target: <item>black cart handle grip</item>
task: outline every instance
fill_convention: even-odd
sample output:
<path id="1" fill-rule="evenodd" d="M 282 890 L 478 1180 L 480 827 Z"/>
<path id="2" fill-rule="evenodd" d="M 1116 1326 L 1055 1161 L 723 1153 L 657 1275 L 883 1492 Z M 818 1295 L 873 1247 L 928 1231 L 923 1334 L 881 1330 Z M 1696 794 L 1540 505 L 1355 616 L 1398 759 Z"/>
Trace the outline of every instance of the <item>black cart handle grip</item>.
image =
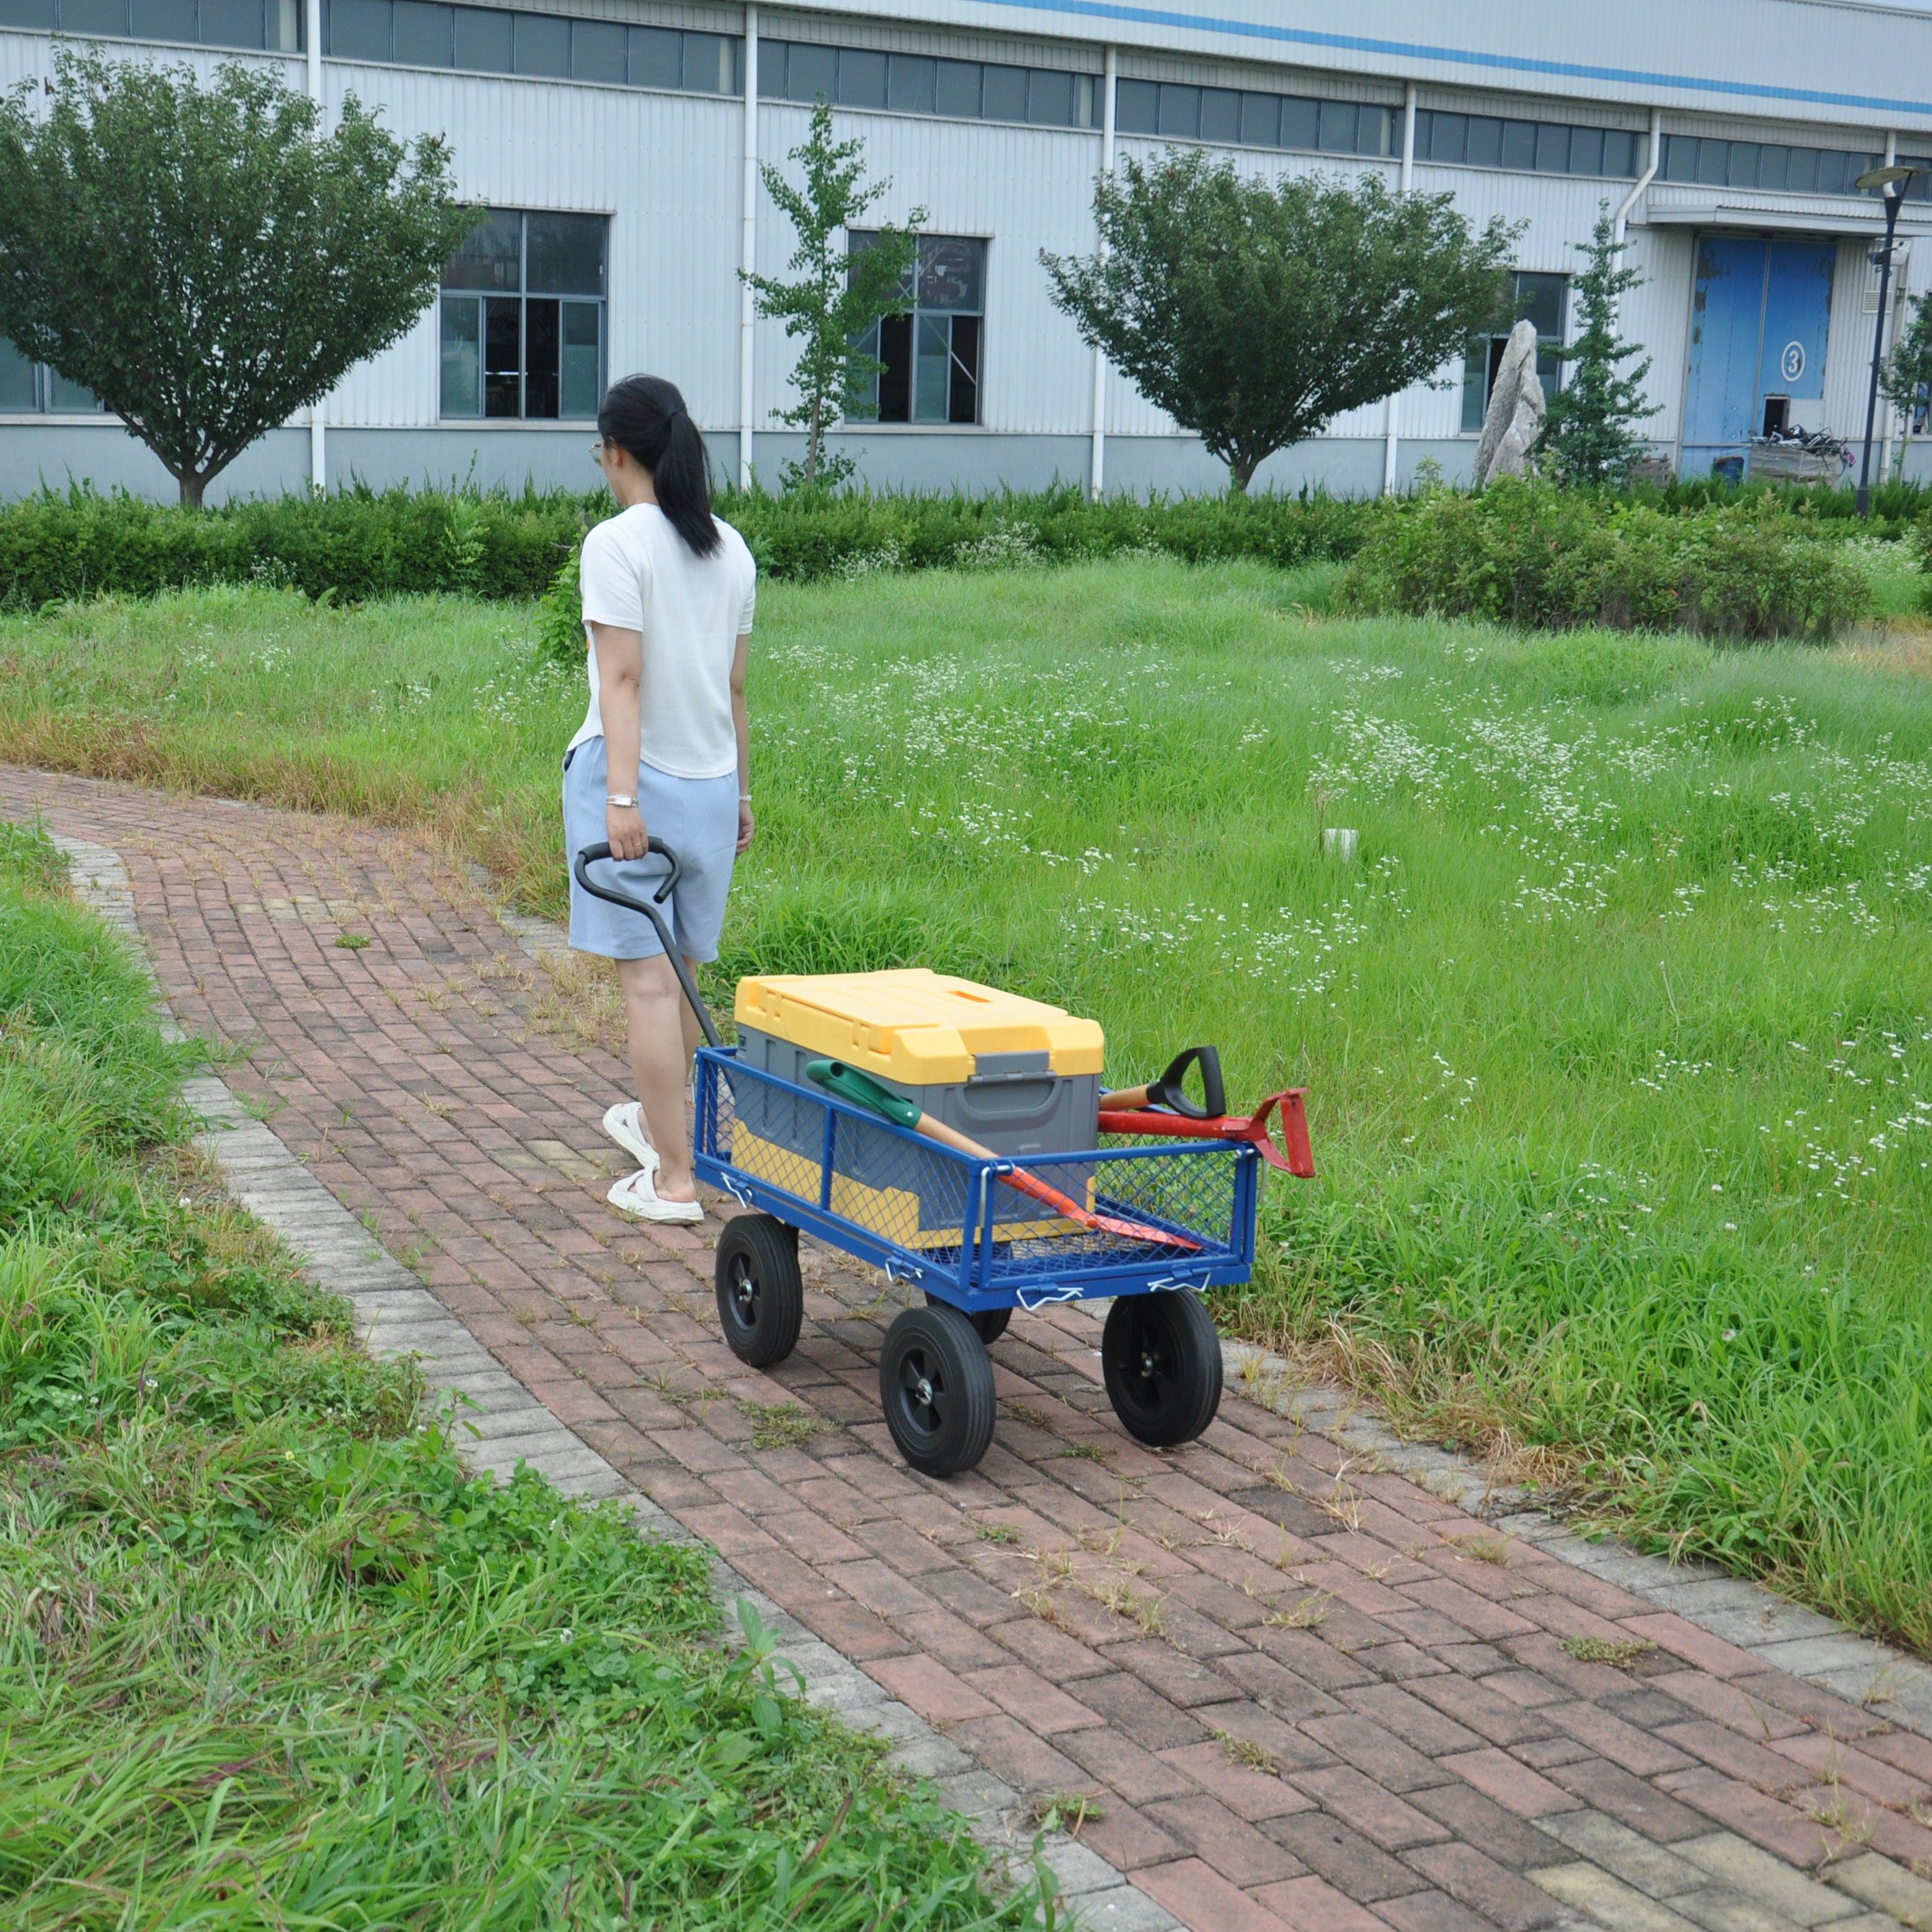
<path id="1" fill-rule="evenodd" d="M 647 840 L 647 850 L 665 859 L 669 868 L 663 883 L 652 896 L 656 903 L 662 904 L 666 902 L 681 876 L 681 864 L 671 847 L 662 839 L 652 835 Z M 606 840 L 586 847 L 579 853 L 575 868 L 579 884 L 598 897 L 610 898 L 609 892 L 594 886 L 584 876 L 584 868 L 590 863 L 612 858 L 611 847 Z M 616 899 L 614 903 L 628 904 L 626 899 Z"/>

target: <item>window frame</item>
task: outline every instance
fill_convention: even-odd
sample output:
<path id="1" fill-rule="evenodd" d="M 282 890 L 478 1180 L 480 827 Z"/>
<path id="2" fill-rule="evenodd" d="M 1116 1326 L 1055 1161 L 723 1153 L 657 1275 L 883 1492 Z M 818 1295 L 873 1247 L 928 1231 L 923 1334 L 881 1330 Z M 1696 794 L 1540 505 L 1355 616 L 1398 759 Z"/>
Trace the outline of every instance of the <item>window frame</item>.
<path id="1" fill-rule="evenodd" d="M 515 286 L 452 286 L 446 279 L 458 257 L 446 266 L 439 284 L 437 301 L 437 422 L 504 424 L 579 425 L 593 422 L 608 380 L 610 215 L 607 212 L 568 209 L 520 208 L 491 210 L 491 218 L 514 214 L 518 226 Z M 593 296 L 579 291 L 532 286 L 530 274 L 532 219 L 559 216 L 598 223 L 600 228 L 599 292 Z M 516 304 L 517 410 L 493 412 L 490 409 L 491 377 L 508 371 L 491 369 L 491 304 Z M 556 406 L 555 413 L 531 414 L 532 304 L 549 304 L 554 308 Z M 593 382 L 588 409 L 574 412 L 564 406 L 572 389 L 566 358 L 573 345 L 568 338 L 571 310 L 594 310 L 597 337 Z M 458 310 L 466 310 L 473 320 L 467 340 L 474 350 L 473 409 L 453 410 L 449 406 L 451 319 Z M 548 370 L 536 372 L 538 381 L 547 379 Z"/>
<path id="2" fill-rule="evenodd" d="M 917 302 L 898 317 L 882 318 L 854 340 L 856 350 L 885 362 L 881 350 L 886 329 L 903 330 L 906 337 L 906 416 L 887 418 L 879 413 L 886 373 L 875 372 L 868 385 L 874 413 L 867 416 L 842 415 L 841 428 L 901 433 L 984 430 L 986 407 L 985 347 L 993 256 L 989 235 L 921 230 L 920 244 L 967 244 L 978 250 L 978 303 L 976 308 L 922 308 Z M 916 415 L 921 380 L 921 326 L 943 320 L 946 326 L 947 415 L 943 418 Z M 968 370 L 958 352 L 957 324 L 969 322 L 973 344 L 971 367 Z M 963 377 L 971 386 L 971 416 L 955 416 L 952 412 Z M 848 231 L 848 254 L 858 253 L 877 230 L 859 230 Z M 915 298 L 922 271 L 917 265 L 913 272 Z"/>
<path id="3" fill-rule="evenodd" d="M 1508 321 L 1472 337 L 1465 350 L 1460 436 L 1480 436 L 1490 402 L 1497 344 L 1506 341 L 1516 321 L 1526 318 L 1528 292 L 1524 288 L 1525 281 L 1556 284 L 1557 328 L 1554 334 L 1538 331 L 1538 374 L 1545 385 L 1546 398 L 1560 390 L 1564 364 L 1550 356 L 1545 344 L 1566 346 L 1570 320 L 1570 298 L 1575 277 L 1568 271 L 1525 270 L 1513 270 L 1516 281 L 1507 311 Z M 1479 407 L 1472 400 L 1477 386 L 1472 378 L 1478 367 L 1481 370 Z M 1547 359 L 1552 366 L 1546 371 L 1543 365 Z M 1479 358 L 1476 351 L 1478 344 L 1484 346 Z"/>

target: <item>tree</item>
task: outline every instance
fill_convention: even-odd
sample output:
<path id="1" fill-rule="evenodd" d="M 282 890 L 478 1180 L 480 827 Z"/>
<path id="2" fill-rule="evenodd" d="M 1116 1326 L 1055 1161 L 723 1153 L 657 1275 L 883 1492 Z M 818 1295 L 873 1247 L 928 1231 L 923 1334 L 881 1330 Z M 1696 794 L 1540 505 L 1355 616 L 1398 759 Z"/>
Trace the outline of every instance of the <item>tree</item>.
<path id="1" fill-rule="evenodd" d="M 803 343 L 792 377 L 801 400 L 779 419 L 807 430 L 805 464 L 787 466 L 788 479 L 808 490 L 832 488 L 850 472 L 851 459 L 827 460 L 824 442 L 835 413 L 866 417 L 874 410 L 866 388 L 884 365 L 857 346 L 864 333 L 884 316 L 905 314 L 914 306 L 908 283 L 917 257 L 916 227 L 927 218 L 923 207 L 911 210 L 906 227 L 880 225 L 868 247 L 850 249 L 848 232 L 890 188 L 890 180 L 865 182 L 862 140 L 834 142 L 831 109 L 822 99 L 814 108 L 807 139 L 788 155 L 804 170 L 803 186 L 795 186 L 770 164 L 760 169 L 766 189 L 796 231 L 796 243 L 787 264 L 799 277 L 790 281 L 746 274 L 760 314 L 783 320 L 787 334 Z"/>
<path id="2" fill-rule="evenodd" d="M 1230 162 L 1172 150 L 1150 163 L 1132 160 L 1097 184 L 1094 208 L 1104 248 L 1094 256 L 1068 259 L 1042 251 L 1056 303 L 1140 389 L 1228 465 L 1232 490 L 1242 493 L 1265 458 L 1316 433 L 1330 418 L 1432 376 L 1497 310 L 1514 231 L 1496 218 L 1474 234 L 1446 194 L 1394 196 L 1373 176 L 1353 184 L 1313 176 L 1269 181 L 1242 176 Z"/>
<path id="3" fill-rule="evenodd" d="M 1888 403 L 1902 416 L 1904 439 L 1909 442 L 1920 410 L 1926 406 L 1928 394 L 1932 393 L 1932 291 L 1915 298 L 1911 304 L 1911 320 L 1898 338 L 1881 368 L 1880 388 Z M 1894 479 L 1903 472 L 1904 458 L 1902 453 L 1892 472 Z"/>
<path id="4" fill-rule="evenodd" d="M 1644 284 L 1645 277 L 1622 263 L 1623 244 L 1616 240 L 1607 202 L 1602 203 L 1590 243 L 1576 244 L 1586 265 L 1574 282 L 1580 328 L 1574 342 L 1553 352 L 1572 367 L 1550 404 L 1540 447 L 1550 454 L 1558 478 L 1565 483 L 1594 484 L 1623 481 L 1645 445 L 1632 426 L 1658 412 L 1658 406 L 1645 402 L 1642 384 L 1652 364 L 1648 356 L 1625 373 L 1618 366 L 1641 352 L 1639 346 L 1618 339 L 1617 332 L 1621 296 Z"/>
<path id="5" fill-rule="evenodd" d="M 164 70 L 60 50 L 45 116 L 34 113 L 35 81 L 0 99 L 0 328 L 25 355 L 92 390 L 160 459 L 177 481 L 182 502 L 199 506 L 208 482 L 263 433 L 322 398 L 352 366 L 400 339 L 434 298 L 443 265 L 478 215 L 451 198 L 446 147 L 427 137 L 407 151 L 350 97 L 332 135 L 320 132 L 316 107 L 272 74 L 226 63 L 206 88 L 188 67 Z"/>

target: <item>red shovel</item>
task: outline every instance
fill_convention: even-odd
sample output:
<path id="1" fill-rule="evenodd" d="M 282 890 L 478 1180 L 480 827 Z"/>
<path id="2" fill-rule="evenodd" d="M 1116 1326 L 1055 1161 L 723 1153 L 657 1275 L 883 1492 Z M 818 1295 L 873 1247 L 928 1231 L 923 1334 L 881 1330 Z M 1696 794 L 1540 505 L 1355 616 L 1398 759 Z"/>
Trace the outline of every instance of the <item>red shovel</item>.
<path id="1" fill-rule="evenodd" d="M 1316 1172 L 1305 1108 L 1305 1089 L 1295 1088 L 1269 1096 L 1249 1118 L 1225 1114 L 1198 1119 L 1162 1110 L 1100 1108 L 1098 1127 L 1102 1133 L 1244 1142 L 1252 1144 L 1269 1165 L 1303 1178 L 1312 1178 Z M 1279 1145 L 1268 1130 L 1269 1116 L 1278 1108 L 1282 1137 Z"/>

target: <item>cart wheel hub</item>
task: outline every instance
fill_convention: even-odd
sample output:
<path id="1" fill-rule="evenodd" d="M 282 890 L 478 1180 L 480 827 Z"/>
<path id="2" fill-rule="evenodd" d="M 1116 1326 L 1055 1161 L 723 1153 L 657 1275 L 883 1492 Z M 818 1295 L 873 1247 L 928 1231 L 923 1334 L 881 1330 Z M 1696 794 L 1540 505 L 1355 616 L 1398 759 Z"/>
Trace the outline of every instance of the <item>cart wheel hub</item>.
<path id="1" fill-rule="evenodd" d="M 1151 1380 L 1156 1376 L 1160 1366 L 1158 1358 L 1151 1351 L 1142 1352 L 1140 1360 L 1140 1372 L 1144 1378 Z"/>
<path id="2" fill-rule="evenodd" d="M 932 1385 L 928 1379 L 922 1377 L 916 1385 L 916 1400 L 922 1406 L 931 1404 L 933 1394 Z"/>

